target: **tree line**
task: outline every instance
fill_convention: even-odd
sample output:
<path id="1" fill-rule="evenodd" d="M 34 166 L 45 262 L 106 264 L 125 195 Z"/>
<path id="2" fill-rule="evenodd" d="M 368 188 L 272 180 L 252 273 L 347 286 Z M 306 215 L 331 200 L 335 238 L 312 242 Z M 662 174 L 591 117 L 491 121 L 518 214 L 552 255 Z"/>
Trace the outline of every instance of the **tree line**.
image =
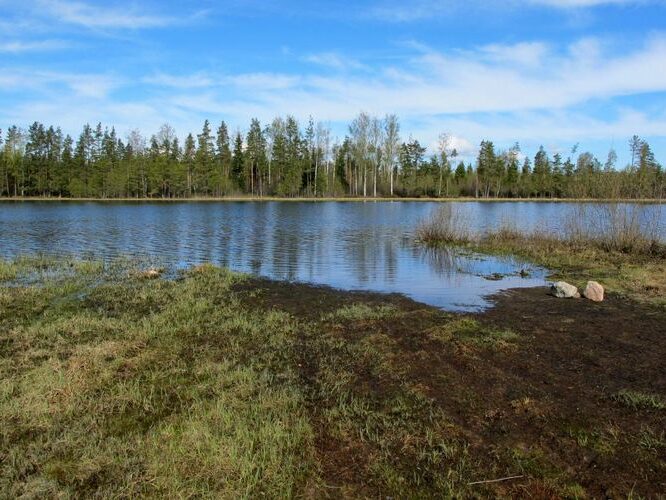
<path id="1" fill-rule="evenodd" d="M 401 139 L 399 119 L 394 115 L 378 118 L 361 112 L 352 122 L 344 139 L 334 141 L 329 127 L 310 119 L 304 128 L 291 116 L 277 118 L 264 127 L 254 118 L 246 133 L 236 132 L 232 134 L 223 120 L 214 131 L 207 119 L 198 135 L 188 134 L 181 145 L 174 128 L 166 124 L 148 139 L 135 129 L 122 139 L 113 128 L 85 125 L 76 141 L 58 128 L 35 122 L 25 130 L 13 125 L 0 134 L 0 196 L 21 197 L 142 198 L 165 198 L 218 197 L 236 195 L 295 197 L 347 196 L 356 197 L 441 197 L 610 198 L 663 198 L 666 191 L 664 172 L 647 142 L 636 136 L 629 141 L 630 163 L 621 167 L 617 165 L 617 153 L 612 149 L 603 163 L 588 152 L 579 152 L 575 145 L 566 157 L 558 152 L 551 156 L 542 146 L 533 158 L 523 155 L 518 143 L 508 150 L 500 150 L 490 141 L 482 141 L 474 162 L 460 160 L 451 135 L 441 134 L 435 152 L 428 155 L 427 148 L 414 138 Z"/>

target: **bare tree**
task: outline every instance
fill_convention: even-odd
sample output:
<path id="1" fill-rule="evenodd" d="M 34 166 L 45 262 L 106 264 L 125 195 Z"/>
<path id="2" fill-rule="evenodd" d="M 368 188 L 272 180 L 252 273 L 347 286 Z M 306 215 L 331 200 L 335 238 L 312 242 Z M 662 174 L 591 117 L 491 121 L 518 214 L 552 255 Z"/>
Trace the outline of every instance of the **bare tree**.
<path id="1" fill-rule="evenodd" d="M 318 122 L 315 133 L 315 146 L 316 150 L 315 165 L 314 190 L 315 197 L 317 194 L 319 167 L 322 162 L 325 164 L 326 188 L 328 191 L 328 170 L 330 150 L 330 128 L 321 122 Z"/>
<path id="2" fill-rule="evenodd" d="M 383 126 L 380 120 L 376 118 L 372 118 L 370 126 L 369 137 L 370 144 L 369 147 L 371 155 L 371 159 L 373 171 L 373 197 L 377 197 L 377 183 L 378 171 L 380 167 L 382 159 Z"/>
<path id="3" fill-rule="evenodd" d="M 392 197 L 394 193 L 394 172 L 399 150 L 400 140 L 399 131 L 400 133 L 400 127 L 397 115 L 392 114 L 386 116 L 384 119 L 384 140 L 383 144 L 384 156 L 384 163 L 389 174 L 390 194 Z"/>
<path id="4" fill-rule="evenodd" d="M 353 120 L 349 128 L 350 133 L 352 140 L 353 153 L 358 164 L 362 169 L 362 182 L 363 196 L 367 197 L 367 169 L 369 142 L 370 117 L 366 112 L 361 112 L 356 119 Z"/>

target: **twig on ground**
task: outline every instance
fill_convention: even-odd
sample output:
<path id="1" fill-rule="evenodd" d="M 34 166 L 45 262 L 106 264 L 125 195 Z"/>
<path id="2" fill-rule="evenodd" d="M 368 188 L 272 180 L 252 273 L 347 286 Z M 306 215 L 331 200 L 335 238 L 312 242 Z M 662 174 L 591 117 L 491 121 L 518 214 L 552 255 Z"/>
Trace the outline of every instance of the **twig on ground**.
<path id="1" fill-rule="evenodd" d="M 516 475 L 518 476 L 513 476 L 496 479 L 479 481 L 475 482 L 468 483 L 469 486 L 474 485 L 493 483 L 506 481 L 516 479 L 522 478 L 525 476 L 521 475 Z"/>

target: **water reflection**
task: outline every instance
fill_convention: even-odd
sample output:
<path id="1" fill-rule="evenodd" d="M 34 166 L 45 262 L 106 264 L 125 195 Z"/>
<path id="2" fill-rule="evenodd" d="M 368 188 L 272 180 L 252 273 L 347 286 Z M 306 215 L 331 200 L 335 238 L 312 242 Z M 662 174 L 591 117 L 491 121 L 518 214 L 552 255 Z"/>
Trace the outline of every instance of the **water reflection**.
<path id="1" fill-rule="evenodd" d="M 542 285 L 544 272 L 535 268 L 529 278 L 521 278 L 518 273 L 526 264 L 511 259 L 479 256 L 454 249 L 427 250 L 413 244 L 411 235 L 419 221 L 439 205 L 428 203 L 349 203 L 239 202 L 235 203 L 178 203 L 156 204 L 128 203 L 0 203 L 0 255 L 7 256 L 37 252 L 55 254 L 92 256 L 107 259 L 123 256 L 158 258 L 164 265 L 179 266 L 211 262 L 240 271 L 282 280 L 296 280 L 348 289 L 403 293 L 420 301 L 448 309 L 471 310 L 487 305 L 483 296 L 508 287 Z M 520 227 L 557 231 L 562 228 L 571 209 L 569 205 L 542 203 L 464 203 L 470 222 L 479 230 L 499 225 L 503 220 L 510 219 Z M 662 219 L 664 206 L 656 206 L 656 215 Z M 485 278 L 495 274 L 503 275 L 496 282 Z"/>

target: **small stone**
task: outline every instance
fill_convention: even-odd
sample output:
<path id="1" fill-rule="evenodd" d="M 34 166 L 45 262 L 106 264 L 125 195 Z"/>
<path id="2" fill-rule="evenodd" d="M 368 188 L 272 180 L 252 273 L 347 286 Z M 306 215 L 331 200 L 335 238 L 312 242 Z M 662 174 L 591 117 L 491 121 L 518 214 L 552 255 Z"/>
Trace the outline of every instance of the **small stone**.
<path id="1" fill-rule="evenodd" d="M 140 273 L 139 276 L 144 279 L 155 279 L 160 277 L 163 272 L 163 270 L 162 269 L 154 268 L 150 268 Z"/>
<path id="2" fill-rule="evenodd" d="M 558 298 L 581 298 L 577 288 L 570 284 L 561 281 L 554 283 L 551 287 L 551 294 Z"/>
<path id="3" fill-rule="evenodd" d="M 584 297 L 595 302 L 600 302 L 604 301 L 604 287 L 597 282 L 593 281 L 589 281 L 583 293 Z"/>

